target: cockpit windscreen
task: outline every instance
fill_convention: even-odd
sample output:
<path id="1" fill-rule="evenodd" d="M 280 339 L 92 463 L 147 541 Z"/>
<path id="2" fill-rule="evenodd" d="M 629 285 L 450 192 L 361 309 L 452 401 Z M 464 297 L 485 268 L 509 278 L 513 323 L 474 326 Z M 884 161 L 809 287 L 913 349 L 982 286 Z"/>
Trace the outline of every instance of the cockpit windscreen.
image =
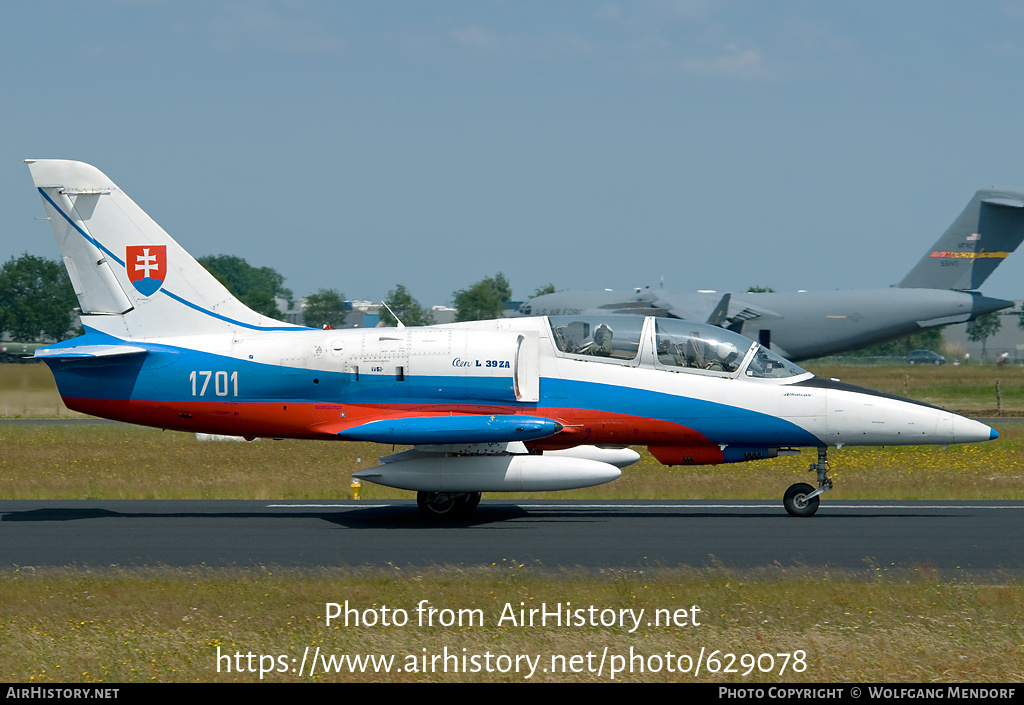
<path id="1" fill-rule="evenodd" d="M 679 372 L 694 372 L 716 376 L 739 376 L 769 379 L 780 379 L 809 373 L 745 336 L 713 325 L 677 319 L 655 317 L 653 326 L 655 361 L 645 354 L 639 363 Z M 610 361 L 635 361 L 642 347 L 645 318 L 638 316 L 608 315 L 590 315 L 548 317 L 554 341 L 559 351 L 571 355 L 587 356 Z"/>

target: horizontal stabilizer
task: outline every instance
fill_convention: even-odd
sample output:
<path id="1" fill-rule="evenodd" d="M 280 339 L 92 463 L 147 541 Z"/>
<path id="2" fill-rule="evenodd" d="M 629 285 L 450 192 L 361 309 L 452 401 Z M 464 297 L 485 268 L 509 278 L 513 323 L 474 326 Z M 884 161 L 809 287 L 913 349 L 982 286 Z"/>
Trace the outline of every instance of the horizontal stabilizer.
<path id="1" fill-rule="evenodd" d="M 1011 198 L 1003 197 L 999 197 L 987 198 L 982 202 L 990 204 L 1016 208 L 1024 208 L 1024 196 L 1018 194 L 1018 197 Z"/>
<path id="2" fill-rule="evenodd" d="M 487 443 L 533 440 L 553 435 L 562 430 L 562 425 L 556 421 L 545 418 L 511 415 L 465 415 L 461 416 L 432 416 L 389 419 L 374 421 L 339 432 L 338 437 L 348 440 L 401 444 Z"/>
<path id="3" fill-rule="evenodd" d="M 80 345 L 78 346 L 69 346 L 41 348 L 35 351 L 34 357 L 38 359 L 71 359 L 94 358 L 105 358 L 141 355 L 148 352 L 145 348 L 123 345 Z"/>

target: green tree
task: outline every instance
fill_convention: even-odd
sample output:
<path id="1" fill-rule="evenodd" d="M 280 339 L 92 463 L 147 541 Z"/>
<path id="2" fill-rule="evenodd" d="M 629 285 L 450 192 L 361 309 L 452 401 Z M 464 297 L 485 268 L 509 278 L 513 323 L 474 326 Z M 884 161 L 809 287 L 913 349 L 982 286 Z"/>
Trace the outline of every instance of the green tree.
<path id="1" fill-rule="evenodd" d="M 307 297 L 305 307 L 303 311 L 303 319 L 306 325 L 312 327 L 320 327 L 327 325 L 333 328 L 343 327 L 346 316 L 345 296 L 334 289 L 322 289 Z"/>
<path id="2" fill-rule="evenodd" d="M 212 255 L 199 258 L 198 262 L 219 280 L 227 289 L 243 303 L 254 311 L 272 318 L 280 318 L 281 315 L 276 306 L 275 297 L 279 297 L 292 301 L 293 293 L 283 286 L 284 277 L 275 270 L 269 267 L 256 268 L 240 257 L 228 255 Z"/>
<path id="3" fill-rule="evenodd" d="M 457 309 L 456 322 L 493 319 L 503 316 L 504 302 L 511 300 L 511 288 L 509 283 L 500 271 L 495 277 L 488 277 L 474 284 L 468 288 L 454 292 L 453 296 L 455 308 Z"/>
<path id="4" fill-rule="evenodd" d="M 775 291 L 773 288 L 759 285 L 755 285 L 748 288 L 747 293 L 774 293 Z"/>
<path id="5" fill-rule="evenodd" d="M 1001 316 L 997 313 L 993 312 L 979 317 L 972 320 L 967 324 L 966 329 L 967 338 L 973 342 L 981 342 L 982 346 L 982 359 L 985 359 L 987 352 L 987 339 L 997 333 L 1002 328 L 1002 323 Z"/>
<path id="6" fill-rule="evenodd" d="M 416 299 L 411 296 L 404 284 L 397 284 L 395 288 L 388 292 L 385 301 L 405 326 L 419 326 L 432 325 L 434 321 L 431 312 L 424 309 Z M 385 309 L 381 309 L 381 320 L 385 326 L 396 326 L 398 321 Z"/>
<path id="7" fill-rule="evenodd" d="M 28 342 L 42 339 L 57 340 L 65 336 L 71 328 L 78 302 L 64 267 L 56 261 L 26 253 L 17 259 L 13 257 L 0 268 L 0 331 L 5 331 L 14 339 Z"/>
<path id="8" fill-rule="evenodd" d="M 551 294 L 555 293 L 555 286 L 551 283 L 547 284 L 547 285 L 537 288 L 531 296 L 530 298 L 535 298 L 544 295 Z"/>

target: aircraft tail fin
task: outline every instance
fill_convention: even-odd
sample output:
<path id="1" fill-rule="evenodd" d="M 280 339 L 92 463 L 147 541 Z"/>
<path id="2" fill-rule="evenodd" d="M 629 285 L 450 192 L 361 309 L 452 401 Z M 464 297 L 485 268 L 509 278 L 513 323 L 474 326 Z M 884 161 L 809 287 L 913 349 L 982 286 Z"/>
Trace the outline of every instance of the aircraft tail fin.
<path id="1" fill-rule="evenodd" d="M 1024 238 L 1024 192 L 993 190 L 979 190 L 960 215 L 943 235 L 897 286 L 903 288 L 920 288 L 970 290 L 978 289 L 1002 261 L 1019 246 Z"/>
<path id="2" fill-rule="evenodd" d="M 296 327 L 269 319 L 242 304 L 103 173 L 86 163 L 64 160 L 26 160 L 36 187 L 41 196 L 59 248 L 81 307 L 84 324 L 119 338 L 140 339 L 222 332 L 234 329 L 279 329 Z"/>

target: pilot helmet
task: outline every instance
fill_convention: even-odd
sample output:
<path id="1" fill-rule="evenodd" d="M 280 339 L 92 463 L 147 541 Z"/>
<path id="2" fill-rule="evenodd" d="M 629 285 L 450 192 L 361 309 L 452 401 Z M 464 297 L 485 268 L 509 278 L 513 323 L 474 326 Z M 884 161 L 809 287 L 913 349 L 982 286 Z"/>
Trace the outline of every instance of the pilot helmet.
<path id="1" fill-rule="evenodd" d="M 722 342 L 717 345 L 716 351 L 718 359 L 722 361 L 731 361 L 734 357 L 738 355 L 738 351 L 735 345 L 730 342 Z"/>

